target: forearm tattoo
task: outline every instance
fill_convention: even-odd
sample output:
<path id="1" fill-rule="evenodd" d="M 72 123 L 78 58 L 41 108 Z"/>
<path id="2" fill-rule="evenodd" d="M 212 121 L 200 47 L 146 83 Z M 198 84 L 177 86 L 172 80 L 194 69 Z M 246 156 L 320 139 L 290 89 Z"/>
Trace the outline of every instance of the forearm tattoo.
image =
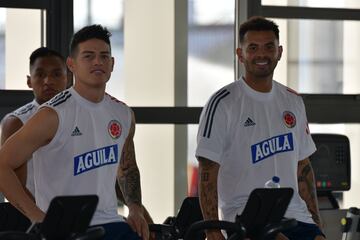
<path id="1" fill-rule="evenodd" d="M 316 188 L 314 182 L 314 176 L 312 168 L 310 162 L 307 160 L 299 162 L 298 182 L 299 186 L 299 193 L 302 198 L 306 203 L 308 209 L 311 214 L 313 219 L 315 223 L 319 225 L 320 223 L 320 219 L 318 207 L 317 203 Z"/>
<path id="2" fill-rule="evenodd" d="M 119 184 L 124 196 L 124 199 L 127 205 L 131 203 L 135 203 L 141 205 L 141 197 L 140 176 L 139 169 L 138 169 L 135 158 L 134 144 L 131 138 L 124 150 L 122 155 L 122 159 L 120 163 L 120 172 L 118 175 L 118 180 Z"/>
<path id="3" fill-rule="evenodd" d="M 204 219 L 218 219 L 218 206 L 217 183 L 217 179 L 218 167 L 217 163 L 215 163 L 206 159 L 200 158 L 200 173 L 199 171 L 200 176 L 199 191 L 201 207 L 204 217 Z"/>

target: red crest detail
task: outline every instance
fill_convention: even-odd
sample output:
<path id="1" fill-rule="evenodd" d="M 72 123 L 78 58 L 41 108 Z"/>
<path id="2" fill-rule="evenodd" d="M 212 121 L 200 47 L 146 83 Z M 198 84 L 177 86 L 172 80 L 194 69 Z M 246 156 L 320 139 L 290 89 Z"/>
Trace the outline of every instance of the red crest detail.
<path id="1" fill-rule="evenodd" d="M 120 123 L 116 120 L 113 120 L 109 122 L 108 127 L 108 131 L 110 136 L 114 139 L 116 139 L 120 137 L 122 132 L 122 127 Z"/>
<path id="2" fill-rule="evenodd" d="M 288 128 L 293 128 L 296 124 L 296 119 L 295 115 L 291 112 L 289 111 L 285 111 L 283 114 L 283 120 L 285 124 Z"/>

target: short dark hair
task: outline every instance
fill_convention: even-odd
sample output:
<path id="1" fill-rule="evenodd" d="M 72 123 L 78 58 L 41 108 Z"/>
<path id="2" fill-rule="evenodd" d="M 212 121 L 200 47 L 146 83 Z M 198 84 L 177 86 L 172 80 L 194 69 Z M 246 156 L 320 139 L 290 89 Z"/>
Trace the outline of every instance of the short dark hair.
<path id="1" fill-rule="evenodd" d="M 78 46 L 81 43 L 91 39 L 97 39 L 102 40 L 108 44 L 111 50 L 110 38 L 112 34 L 107 30 L 107 28 L 102 26 L 98 24 L 94 24 L 94 25 L 85 26 L 74 34 L 71 41 L 70 46 L 70 56 L 74 56 Z"/>
<path id="2" fill-rule="evenodd" d="M 267 19 L 261 16 L 253 16 L 246 21 L 240 25 L 239 33 L 239 37 L 240 43 L 243 43 L 245 34 L 249 31 L 273 31 L 275 35 L 277 40 L 279 40 L 279 29 L 277 24 L 273 21 Z"/>
<path id="3" fill-rule="evenodd" d="M 54 50 L 50 49 L 46 47 L 41 47 L 39 48 L 38 48 L 32 52 L 29 58 L 30 62 L 30 68 L 33 66 L 36 60 L 36 59 L 44 57 L 53 57 L 51 56 L 58 57 L 64 64 L 65 66 L 65 60 L 63 56 L 58 52 Z"/>

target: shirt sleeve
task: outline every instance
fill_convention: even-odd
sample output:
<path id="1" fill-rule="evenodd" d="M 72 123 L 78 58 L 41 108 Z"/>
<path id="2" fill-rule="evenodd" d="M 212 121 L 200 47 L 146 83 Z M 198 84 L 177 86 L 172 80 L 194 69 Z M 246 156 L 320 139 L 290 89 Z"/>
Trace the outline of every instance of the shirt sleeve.
<path id="1" fill-rule="evenodd" d="M 223 101 L 218 101 L 215 94 L 208 102 L 202 111 L 199 124 L 197 139 L 196 157 L 203 157 L 218 163 L 221 164 L 221 157 L 223 153 L 225 139 L 227 128 L 227 117 Z"/>
<path id="2" fill-rule="evenodd" d="M 302 100 L 302 98 L 300 102 L 301 112 L 301 120 L 299 123 L 299 136 L 300 141 L 299 146 L 299 161 L 309 157 L 310 156 L 316 151 L 316 147 L 311 136 L 310 131 L 308 124 L 305 108 L 305 106 Z"/>

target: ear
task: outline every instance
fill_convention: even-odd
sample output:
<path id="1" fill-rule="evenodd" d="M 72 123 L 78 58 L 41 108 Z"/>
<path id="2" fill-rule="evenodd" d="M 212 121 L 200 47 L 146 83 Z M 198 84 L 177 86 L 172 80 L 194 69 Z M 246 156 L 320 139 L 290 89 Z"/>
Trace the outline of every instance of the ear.
<path id="1" fill-rule="evenodd" d="M 237 48 L 236 51 L 236 53 L 240 62 L 243 62 L 242 48 Z"/>
<path id="2" fill-rule="evenodd" d="M 27 77 L 27 86 L 30 88 L 32 88 L 31 82 L 31 78 L 28 74 L 26 77 Z"/>
<path id="3" fill-rule="evenodd" d="M 283 48 L 280 44 L 279 49 L 278 58 L 278 62 L 281 58 L 282 56 Z"/>
<path id="4" fill-rule="evenodd" d="M 66 62 L 68 68 L 72 73 L 74 70 L 74 62 L 73 58 L 69 57 L 67 57 Z"/>
<path id="5" fill-rule="evenodd" d="M 112 62 L 111 72 L 112 72 L 114 67 L 115 61 L 114 57 L 112 57 L 111 56 Z"/>

